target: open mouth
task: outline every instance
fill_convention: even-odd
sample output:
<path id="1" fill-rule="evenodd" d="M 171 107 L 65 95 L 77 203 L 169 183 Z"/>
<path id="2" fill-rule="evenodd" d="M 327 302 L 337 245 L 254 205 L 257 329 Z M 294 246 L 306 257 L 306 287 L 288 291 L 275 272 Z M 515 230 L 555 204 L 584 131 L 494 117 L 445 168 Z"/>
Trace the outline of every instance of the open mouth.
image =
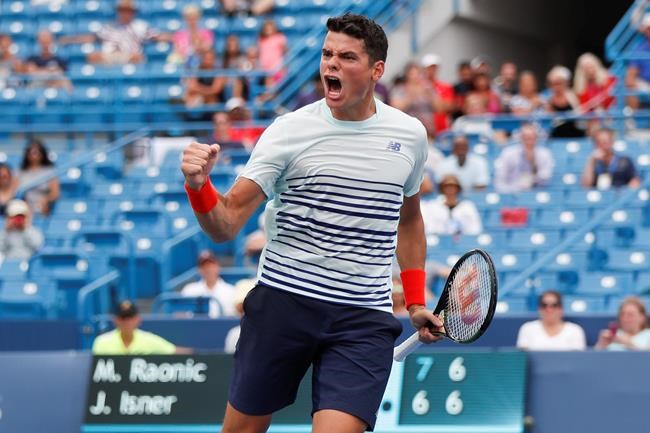
<path id="1" fill-rule="evenodd" d="M 331 76 L 325 76 L 325 80 L 327 89 L 327 93 L 330 98 L 337 98 L 341 95 L 342 87 L 341 81 L 337 77 Z"/>

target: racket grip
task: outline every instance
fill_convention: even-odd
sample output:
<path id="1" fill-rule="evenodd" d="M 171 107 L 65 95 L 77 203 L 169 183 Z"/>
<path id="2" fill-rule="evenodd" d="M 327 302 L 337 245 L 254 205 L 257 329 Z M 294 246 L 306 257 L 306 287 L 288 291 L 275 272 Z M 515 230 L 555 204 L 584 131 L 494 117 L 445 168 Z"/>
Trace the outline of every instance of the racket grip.
<path id="1" fill-rule="evenodd" d="M 419 333 L 415 332 L 407 339 L 394 349 L 394 355 L 393 357 L 395 361 L 401 362 L 410 354 L 419 348 L 422 344 L 419 339 Z"/>

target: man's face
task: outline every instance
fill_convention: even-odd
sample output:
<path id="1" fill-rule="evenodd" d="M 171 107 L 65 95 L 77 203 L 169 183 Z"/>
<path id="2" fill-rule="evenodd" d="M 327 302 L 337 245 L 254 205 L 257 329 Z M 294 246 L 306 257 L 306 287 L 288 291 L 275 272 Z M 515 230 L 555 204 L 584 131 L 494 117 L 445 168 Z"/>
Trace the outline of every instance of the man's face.
<path id="1" fill-rule="evenodd" d="M 531 149 L 535 147 L 537 139 L 537 134 L 534 129 L 530 127 L 522 128 L 521 135 L 521 141 L 524 147 Z"/>
<path id="2" fill-rule="evenodd" d="M 119 23 L 124 24 L 128 24 L 134 19 L 135 15 L 135 11 L 131 9 L 127 8 L 121 8 L 117 10 L 117 18 Z"/>
<path id="3" fill-rule="evenodd" d="M 502 65 L 501 72 L 502 78 L 506 81 L 513 81 L 516 79 L 517 73 L 517 69 L 515 65 L 511 63 L 506 63 Z"/>
<path id="4" fill-rule="evenodd" d="M 465 66 L 459 69 L 459 77 L 462 82 L 466 82 L 466 83 L 474 81 L 473 80 L 473 72 L 470 66 Z"/>
<path id="5" fill-rule="evenodd" d="M 613 148 L 613 137 L 609 132 L 605 131 L 600 131 L 595 135 L 594 140 L 597 148 L 607 153 L 612 152 Z"/>
<path id="6" fill-rule="evenodd" d="M 132 332 L 138 328 L 140 324 L 141 320 L 140 316 L 138 315 L 131 317 L 115 317 L 114 322 L 116 328 L 123 332 Z"/>
<path id="7" fill-rule="evenodd" d="M 220 267 L 217 263 L 210 261 L 204 261 L 199 267 L 199 273 L 203 279 L 208 280 L 215 280 L 219 277 Z"/>
<path id="8" fill-rule="evenodd" d="M 548 294 L 543 297 L 539 306 L 539 311 L 540 317 L 543 321 L 552 322 L 556 322 L 562 319 L 563 315 L 563 309 L 558 300 L 556 296 Z"/>
<path id="9" fill-rule="evenodd" d="M 9 224 L 14 230 L 18 230 L 20 231 L 25 230 L 27 223 L 27 217 L 24 215 L 14 215 L 16 216 L 9 217 Z"/>
<path id="10" fill-rule="evenodd" d="M 44 31 L 38 34 L 38 43 L 42 50 L 48 49 L 53 43 L 53 38 L 52 34 L 48 31 Z"/>
<path id="11" fill-rule="evenodd" d="M 453 147 L 453 152 L 456 156 L 461 157 L 465 157 L 467 154 L 469 150 L 468 141 L 464 138 L 458 138 L 454 140 Z"/>
<path id="12" fill-rule="evenodd" d="M 368 54 L 366 53 L 363 40 L 357 39 L 342 33 L 338 33 L 329 31 L 323 44 L 320 68 L 320 72 L 325 92 L 326 102 L 330 108 L 342 110 L 353 109 L 363 101 L 372 97 L 373 85 L 383 74 L 383 61 L 378 61 L 371 64 Z"/>

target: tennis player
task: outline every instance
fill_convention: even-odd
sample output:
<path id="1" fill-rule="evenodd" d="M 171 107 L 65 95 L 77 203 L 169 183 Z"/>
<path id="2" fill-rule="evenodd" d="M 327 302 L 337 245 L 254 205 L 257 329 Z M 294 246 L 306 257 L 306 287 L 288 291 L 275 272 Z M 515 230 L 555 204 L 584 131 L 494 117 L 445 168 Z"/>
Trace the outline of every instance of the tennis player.
<path id="1" fill-rule="evenodd" d="M 326 98 L 276 119 L 262 135 L 248 163 L 230 191 L 221 195 L 211 184 L 209 174 L 219 156 L 219 146 L 194 143 L 185 148 L 182 165 L 188 196 L 201 227 L 216 242 L 233 239 L 246 221 L 267 197 L 266 226 L 269 240 L 261 256 L 257 284 L 246 299 L 222 433 L 265 433 L 274 412 L 294 402 L 299 384 L 309 366 L 313 364 L 313 433 L 355 433 L 373 429 L 391 368 L 394 342 L 401 332 L 401 325 L 391 314 L 391 264 L 396 250 L 410 319 L 425 343 L 439 339 L 431 332 L 442 325 L 438 318 L 424 308 L 424 286 L 425 240 L 418 193 L 427 152 L 426 130 L 419 121 L 373 98 L 374 87 L 383 74 L 387 51 L 387 38 L 381 26 L 363 16 L 349 14 L 328 19 L 320 67 Z"/>

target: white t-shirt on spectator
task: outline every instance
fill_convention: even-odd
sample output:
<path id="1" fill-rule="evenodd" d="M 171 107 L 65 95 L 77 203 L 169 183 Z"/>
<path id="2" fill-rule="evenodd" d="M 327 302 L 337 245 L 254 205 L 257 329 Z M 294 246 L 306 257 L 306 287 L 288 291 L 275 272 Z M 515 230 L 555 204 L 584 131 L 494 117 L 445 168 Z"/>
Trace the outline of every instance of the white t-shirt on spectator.
<path id="1" fill-rule="evenodd" d="M 209 308 L 209 316 L 213 318 L 227 316 L 237 316 L 234 302 L 236 288 L 230 284 L 226 283 L 223 279 L 219 278 L 213 287 L 208 287 L 206 282 L 202 278 L 200 281 L 187 284 L 180 293 L 184 296 L 191 297 L 205 296 L 214 298 L 218 303 L 211 302 Z"/>
<path id="2" fill-rule="evenodd" d="M 225 338 L 224 345 L 224 353 L 231 354 L 235 353 L 237 344 L 240 336 L 241 330 L 241 326 L 238 325 L 230 329 L 227 334 Z"/>
<path id="3" fill-rule="evenodd" d="M 452 174 L 457 177 L 464 191 L 469 191 L 476 187 L 487 186 L 489 183 L 489 174 L 487 161 L 479 155 L 468 152 L 464 166 L 459 166 L 457 155 L 451 155 L 446 158 L 437 166 L 436 175 L 436 182 L 439 182 L 445 175 Z"/>
<path id="4" fill-rule="evenodd" d="M 525 350 L 542 351 L 560 351 L 585 350 L 586 346 L 586 340 L 584 331 L 579 325 L 569 322 L 565 322 L 563 328 L 557 335 L 551 336 L 545 331 L 540 320 L 527 322 L 522 325 L 519 331 L 517 341 L 517 347 Z"/>
<path id="5" fill-rule="evenodd" d="M 421 202 L 421 210 L 424 222 L 426 235 L 453 235 L 457 234 L 472 235 L 477 235 L 481 233 L 483 229 L 481 219 L 476 207 L 470 200 L 460 200 L 454 208 L 450 209 L 445 203 L 445 197 L 441 195 L 435 199 Z"/>

